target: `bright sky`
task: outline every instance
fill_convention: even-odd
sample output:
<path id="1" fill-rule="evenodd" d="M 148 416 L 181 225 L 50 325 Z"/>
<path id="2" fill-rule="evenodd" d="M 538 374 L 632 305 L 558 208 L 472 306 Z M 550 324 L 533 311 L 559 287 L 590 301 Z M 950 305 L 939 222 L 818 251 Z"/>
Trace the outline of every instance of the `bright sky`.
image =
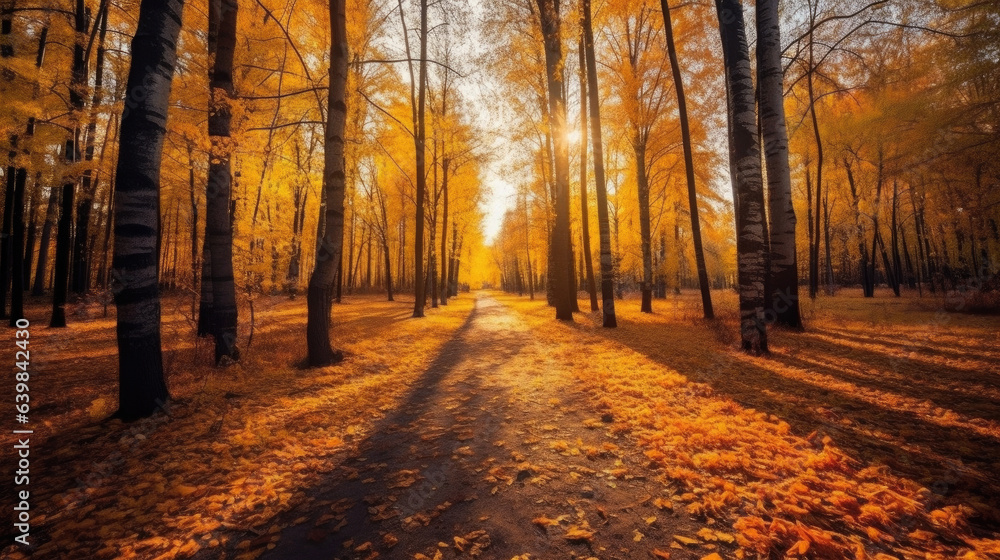
<path id="1" fill-rule="evenodd" d="M 503 109 L 498 102 L 501 97 L 494 77 L 479 68 L 476 73 L 461 80 L 459 86 L 464 98 L 473 107 L 470 112 L 474 124 L 486 137 L 482 139 L 484 144 L 490 146 L 488 152 L 490 156 L 482 168 L 481 175 L 485 192 L 481 207 L 484 213 L 482 228 L 486 244 L 491 244 L 501 228 L 504 212 L 513 205 L 516 194 L 516 180 L 512 162 L 514 149 L 509 140 L 503 137 L 499 123 L 504 122 Z M 468 12 L 472 23 L 459 41 L 468 50 L 470 55 L 477 56 L 488 48 L 488 40 L 480 33 L 478 25 L 485 7 L 482 0 L 468 0 Z"/>
<path id="2" fill-rule="evenodd" d="M 485 6 L 482 0 L 466 0 L 468 25 L 463 26 L 459 34 L 451 36 L 452 45 L 462 61 L 457 64 L 465 74 L 457 83 L 465 103 L 469 105 L 467 114 L 482 136 L 481 141 L 488 156 L 482 167 L 481 174 L 484 190 L 484 196 L 481 205 L 484 215 L 482 226 L 485 243 L 491 244 L 501 227 L 505 211 L 514 205 L 518 182 L 524 180 L 519 175 L 524 172 L 517 167 L 515 153 L 521 148 L 503 136 L 505 129 L 502 124 L 510 119 L 510 115 L 505 115 L 506 108 L 503 104 L 503 96 L 494 76 L 482 65 L 476 64 L 475 60 L 489 50 L 490 39 L 484 37 L 479 28 Z M 725 199 L 731 199 L 731 190 L 729 186 L 728 165 L 721 165 L 716 178 L 719 183 L 715 190 Z M 725 128 L 716 126 L 716 130 L 709 130 L 710 142 L 723 154 L 727 154 Z M 578 137 L 569 139 L 574 143 L 579 141 L 579 131 L 574 131 Z M 447 26 L 441 26 L 437 32 L 446 32 Z M 571 115 L 574 101 L 569 99 Z"/>

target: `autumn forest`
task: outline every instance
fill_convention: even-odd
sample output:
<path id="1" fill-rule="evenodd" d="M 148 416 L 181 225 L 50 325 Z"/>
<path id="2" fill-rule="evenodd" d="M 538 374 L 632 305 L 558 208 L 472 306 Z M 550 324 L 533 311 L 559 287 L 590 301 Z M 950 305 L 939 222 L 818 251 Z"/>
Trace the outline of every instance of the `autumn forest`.
<path id="1" fill-rule="evenodd" d="M 1000 4 L 976 0 L 467 0 L 0 0 L 0 180 L 3 204 L 0 255 L 4 424 L 0 505 L 6 512 L 0 558 L 135 559 L 726 559 L 1000 559 L 1000 57 Z"/>

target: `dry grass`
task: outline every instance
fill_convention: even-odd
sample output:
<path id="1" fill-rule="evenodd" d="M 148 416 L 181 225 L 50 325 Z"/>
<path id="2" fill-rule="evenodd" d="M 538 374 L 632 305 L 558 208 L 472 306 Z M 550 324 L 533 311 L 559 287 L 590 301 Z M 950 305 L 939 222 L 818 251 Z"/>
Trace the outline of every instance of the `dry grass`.
<path id="1" fill-rule="evenodd" d="M 397 407 L 414 381 L 464 322 L 472 308 L 472 298 L 463 297 L 419 320 L 409 319 L 413 301 L 388 303 L 375 296 L 358 296 L 334 307 L 334 344 L 345 351 L 346 360 L 335 367 L 303 371 L 292 366 L 304 357 L 305 302 L 268 297 L 257 301 L 254 342 L 240 365 L 221 370 L 203 365 L 211 361 L 211 346 L 194 338 L 184 300 L 165 304 L 164 345 L 173 403 L 168 413 L 127 425 L 117 421 L 101 421 L 115 408 L 117 371 L 113 318 L 95 318 L 58 331 L 32 326 L 32 353 L 37 371 L 32 380 L 33 416 L 31 497 L 33 558 L 181 558 L 229 544 L 251 556 L 261 553 L 278 531 L 273 519 L 306 499 L 303 490 L 338 464 L 385 413 Z M 0 494 L 8 504 L 13 491 L 6 476 Z M 25 556 L 12 546 L 3 551 L 9 559 Z M 13 403 L 10 386 L 3 387 L 3 399 Z"/>
<path id="2" fill-rule="evenodd" d="M 995 387 L 1000 355 L 999 319 L 921 310 L 926 304 L 907 299 L 824 298 L 804 304 L 807 333 L 772 332 L 770 358 L 751 358 L 735 350 L 735 296 L 716 293 L 718 321 L 702 321 L 697 298 L 692 294 L 654 302 L 655 315 L 638 314 L 638 300 L 618 303 L 620 329 L 601 329 L 599 313 L 577 315 L 575 324 L 557 324 L 545 304 L 507 296 L 498 297 L 521 312 L 540 335 L 565 347 L 562 357 L 575 361 L 575 374 L 590 386 L 602 405 L 644 447 L 651 462 L 661 468 L 692 516 L 726 522 L 738 530 L 742 556 L 776 557 L 869 558 L 881 554 L 911 558 L 983 558 L 1000 553 L 997 469 L 1000 465 L 1000 394 Z"/>

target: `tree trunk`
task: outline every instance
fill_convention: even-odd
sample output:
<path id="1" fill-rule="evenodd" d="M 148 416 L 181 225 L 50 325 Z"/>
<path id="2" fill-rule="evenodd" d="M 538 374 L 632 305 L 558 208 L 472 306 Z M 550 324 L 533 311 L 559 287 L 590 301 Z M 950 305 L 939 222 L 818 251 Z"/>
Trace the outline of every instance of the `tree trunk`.
<path id="1" fill-rule="evenodd" d="M 333 350 L 330 340 L 330 318 L 336 282 L 343 246 L 345 180 L 344 135 L 347 114 L 346 93 L 348 66 L 348 50 L 345 0 L 330 0 L 331 55 L 327 119 L 325 134 L 323 188 L 325 192 L 325 219 L 319 221 L 325 224 L 324 230 L 317 237 L 315 267 L 309 282 L 307 301 L 308 310 L 307 331 L 308 364 L 313 367 L 328 366 L 343 359 L 342 352 Z"/>
<path id="2" fill-rule="evenodd" d="M 209 6 L 209 56 L 213 63 L 210 70 L 211 108 L 208 125 L 212 152 L 209 167 L 206 194 L 206 238 L 211 260 L 212 320 L 212 333 L 215 343 L 215 365 L 224 365 L 239 360 L 239 351 L 236 346 L 238 317 L 232 256 L 233 239 L 231 205 L 232 176 L 231 169 L 231 111 L 230 104 L 234 94 L 233 73 L 233 61 L 235 52 L 238 6 L 237 0 L 212 0 Z"/>
<path id="3" fill-rule="evenodd" d="M 756 6 L 758 38 L 757 49 L 757 68 L 760 97 L 760 118 L 768 183 L 768 201 L 770 265 L 766 283 L 771 297 L 771 306 L 776 324 L 796 329 L 802 328 L 799 306 L 796 245 L 795 240 L 796 219 L 793 206 L 786 123 L 785 119 L 778 0 L 758 0 Z M 815 246 L 819 246 L 817 235 Z"/>
<path id="4" fill-rule="evenodd" d="M 820 227 L 821 214 L 820 202 L 823 198 L 823 176 L 824 154 L 823 145 L 816 112 L 816 100 L 813 85 L 813 75 L 815 68 L 813 58 L 813 48 L 812 35 L 810 31 L 809 66 L 807 78 L 807 86 L 810 103 L 809 107 L 813 132 L 816 144 L 817 155 L 815 203 L 815 221 L 813 225 L 814 229 L 811 236 L 812 241 L 809 248 L 810 284 L 810 296 L 814 297 L 818 291 Z"/>
<path id="5" fill-rule="evenodd" d="M 760 354 L 768 352 L 764 308 L 765 255 L 764 250 L 764 203 L 760 150 L 755 114 L 754 89 L 742 10 L 739 0 L 716 0 L 716 4 L 723 50 L 728 97 L 730 132 L 730 165 L 734 172 L 733 179 L 734 200 L 736 200 L 736 225 L 742 349 L 750 354 Z"/>
<path id="6" fill-rule="evenodd" d="M 53 305 L 50 323 L 51 328 L 61 328 L 66 326 L 65 307 L 69 283 L 72 218 L 74 204 L 75 180 L 68 176 L 62 188 L 60 214 L 58 224 L 53 285 Z M 76 161 L 76 150 L 75 145 L 71 140 L 66 143 L 65 154 L 70 164 Z M 158 254 L 154 252 L 154 269 L 158 262 Z"/>
<path id="7" fill-rule="evenodd" d="M 450 162 L 448 156 L 442 157 L 442 194 L 443 200 L 441 248 L 440 252 L 441 266 L 441 271 L 439 281 L 440 305 L 447 305 L 447 271 L 448 259 L 446 258 L 447 250 L 449 199 L 448 187 Z"/>
<path id="8" fill-rule="evenodd" d="M 636 131 L 633 146 L 635 156 L 638 198 L 641 244 L 641 252 L 643 264 L 641 286 L 641 313 L 652 313 L 652 261 L 651 238 L 650 209 L 650 191 L 645 158 L 646 150 L 646 140 L 639 137 L 640 133 Z"/>
<path id="9" fill-rule="evenodd" d="M 453 221 L 452 242 L 452 246 L 449 261 L 449 273 L 448 277 L 449 287 L 449 292 L 453 297 L 457 296 L 457 286 L 455 282 L 457 259 L 457 253 L 456 248 L 458 235 L 457 222 Z"/>
<path id="10" fill-rule="evenodd" d="M 714 319 L 714 311 L 711 299 L 710 288 L 702 243 L 693 160 L 693 148 L 691 138 L 682 77 L 677 55 L 668 0 L 661 0 L 661 10 L 663 15 L 668 51 L 678 103 L 678 109 L 682 138 L 692 231 L 692 236 L 699 279 L 699 285 L 702 299 L 704 319 Z"/>
<path id="11" fill-rule="evenodd" d="M 83 172 L 80 193 L 80 199 L 77 204 L 77 209 L 73 253 L 72 292 L 79 295 L 85 294 L 90 289 L 90 262 L 87 251 L 89 243 L 90 218 L 97 187 L 97 181 L 91 165 L 94 159 L 95 151 L 98 109 L 102 102 L 102 95 L 105 49 L 104 44 L 107 32 L 108 7 L 106 5 L 101 11 L 99 36 L 97 40 L 97 54 L 95 68 L 95 83 L 85 138 L 84 160 L 85 168 Z"/>
<path id="12" fill-rule="evenodd" d="M 387 293 L 387 301 L 394 301 L 393 292 L 391 268 L 391 255 L 388 240 L 386 236 L 383 236 L 382 245 L 384 260 L 384 265 L 385 281 Z"/>
<path id="13" fill-rule="evenodd" d="M 132 57 L 126 87 L 127 95 L 121 121 L 120 147 L 115 180 L 114 255 L 112 265 L 113 288 L 117 310 L 117 337 L 119 353 L 119 407 L 115 415 L 127 421 L 147 416 L 165 405 L 169 397 L 163 373 L 160 333 L 160 303 L 157 282 L 157 234 L 159 219 L 160 166 L 165 135 L 171 83 L 176 60 L 176 47 L 181 24 L 182 0 L 142 0 L 136 34 L 132 42 Z"/>
<path id="14" fill-rule="evenodd" d="M 426 195 L 425 149 L 426 131 L 425 127 L 426 77 L 427 38 L 428 28 L 428 0 L 421 0 L 419 77 L 417 87 L 418 91 L 414 134 L 417 184 L 415 218 L 414 257 L 415 300 L 413 317 L 424 317 L 425 296 L 423 279 L 424 273 L 423 263 L 424 241 L 424 207 Z M 411 65 L 411 85 L 414 78 Z"/>
<path id="15" fill-rule="evenodd" d="M 858 191 L 851 166 L 846 157 L 843 161 L 852 198 L 852 208 L 855 219 L 855 235 L 857 236 L 859 252 L 861 281 L 863 290 L 864 297 L 873 297 L 874 293 L 874 278 L 870 275 L 868 265 L 869 256 L 865 241 L 866 233 L 861 219 L 860 206 L 860 194 Z"/>
<path id="16" fill-rule="evenodd" d="M 192 289 L 196 289 L 199 285 L 199 280 L 200 264 L 198 258 L 199 253 L 198 248 L 198 207 L 195 176 L 193 152 L 194 148 L 192 140 L 187 140 L 187 151 L 189 166 L 188 172 L 189 192 L 190 216 L 190 235 L 191 283 Z M 192 315 L 195 311 L 196 299 L 192 298 Z"/>
<path id="17" fill-rule="evenodd" d="M 107 208 L 108 218 L 105 222 L 104 227 L 104 234 L 102 248 L 102 261 L 100 266 L 101 274 L 101 283 L 103 291 L 108 289 L 109 275 L 109 269 L 108 265 L 111 251 L 110 246 L 113 223 L 114 223 L 114 174 L 108 183 Z M 107 302 L 105 302 L 104 309 L 105 316 L 107 316 Z M 194 307 L 192 307 L 192 316 L 194 312 Z"/>
<path id="18" fill-rule="evenodd" d="M 554 146 L 555 204 L 555 221 L 551 238 L 553 256 L 549 276 L 552 286 L 557 319 L 571 321 L 574 297 L 573 288 L 569 202 L 569 168 L 568 149 L 565 132 L 566 120 L 565 91 L 562 74 L 563 61 L 558 0 L 536 0 L 544 43 L 548 97 L 549 123 Z"/>
<path id="19" fill-rule="evenodd" d="M 7 296 L 11 281 L 12 237 L 12 218 L 14 206 L 16 169 L 13 164 L 15 153 L 11 152 L 10 156 L 12 165 L 8 166 L 5 173 L 6 180 L 4 202 L 4 210 L 2 226 L 2 232 L 0 232 L 0 318 L 7 318 Z"/>
<path id="20" fill-rule="evenodd" d="M 599 307 L 596 289 L 596 281 L 594 273 L 590 240 L 589 226 L 588 188 L 587 167 L 588 151 L 587 112 L 587 79 L 585 38 L 581 35 L 579 47 L 580 108 L 580 148 L 581 152 L 580 171 L 581 221 L 583 265 L 588 293 L 590 297 L 591 311 L 597 311 Z M 530 259 L 528 263 L 530 271 Z"/>
<path id="21" fill-rule="evenodd" d="M 819 219 L 818 215 L 814 218 L 813 191 L 811 162 L 808 152 L 805 155 L 803 165 L 805 172 L 806 205 L 807 215 L 807 242 L 808 264 L 811 271 L 811 266 L 813 254 L 812 249 L 814 244 L 813 240 L 814 232 L 814 219 Z M 810 278 L 809 298 L 815 300 L 817 293 L 812 287 L 811 279 Z"/>
<path id="22" fill-rule="evenodd" d="M 903 279 L 903 274 L 899 246 L 899 225 L 897 221 L 898 191 L 898 182 L 894 179 L 891 207 L 891 217 L 890 221 L 891 233 L 891 245 L 893 272 L 895 279 L 896 295 L 899 296 L 899 287 Z"/>
<path id="23" fill-rule="evenodd" d="M 24 254 L 23 286 L 26 291 L 31 284 L 31 273 L 37 236 L 37 209 L 41 195 L 41 171 L 36 172 L 31 199 L 28 205 L 27 218 L 27 230 Z"/>
<path id="24" fill-rule="evenodd" d="M 10 319 L 9 326 L 15 327 L 18 320 L 24 318 L 23 306 L 24 286 L 24 235 L 25 231 L 24 216 L 24 210 L 25 206 L 24 197 L 26 185 L 27 171 L 24 167 L 19 167 L 16 173 L 13 205 L 11 258 L 12 262 L 11 279 L 11 303 L 9 315 Z"/>
<path id="25" fill-rule="evenodd" d="M 823 225 L 825 253 L 825 262 L 827 293 L 830 296 L 834 295 L 834 279 L 832 262 L 830 237 L 831 231 L 829 219 L 830 217 L 829 192 L 824 193 L 823 206 Z"/>
<path id="26" fill-rule="evenodd" d="M 437 215 L 440 192 L 438 188 L 438 143 L 436 138 L 432 138 L 432 143 L 433 147 L 432 152 L 432 181 L 431 188 L 432 192 L 431 211 L 431 218 L 428 229 L 429 235 L 427 266 L 427 284 L 425 290 L 425 298 L 429 293 L 431 300 L 431 308 L 438 308 L 438 295 L 435 289 L 436 283 L 436 245 Z"/>
<path id="27" fill-rule="evenodd" d="M 617 326 L 614 299 L 614 278 L 613 257 L 611 249 L 611 234 L 609 218 L 600 113 L 598 80 L 592 27 L 591 6 L 590 0 L 583 0 L 583 25 L 588 85 L 589 109 L 593 154 L 596 195 L 600 241 L 600 260 L 603 324 L 604 328 L 613 328 Z"/>
<path id="28" fill-rule="evenodd" d="M 206 223 L 206 234 L 202 244 L 200 296 L 198 316 L 198 327 L 197 334 L 202 337 L 213 336 L 215 331 L 214 330 L 213 297 L 214 291 L 212 287 L 212 263 L 211 250 L 207 233 L 208 227 Z"/>
<path id="29" fill-rule="evenodd" d="M 180 242 L 180 229 L 179 225 L 180 219 L 180 202 L 178 201 L 175 206 L 174 228 L 173 243 L 173 251 L 170 275 L 169 288 L 172 290 L 177 288 L 177 273 L 178 257 Z M 88 262 L 90 260 L 88 256 Z"/>

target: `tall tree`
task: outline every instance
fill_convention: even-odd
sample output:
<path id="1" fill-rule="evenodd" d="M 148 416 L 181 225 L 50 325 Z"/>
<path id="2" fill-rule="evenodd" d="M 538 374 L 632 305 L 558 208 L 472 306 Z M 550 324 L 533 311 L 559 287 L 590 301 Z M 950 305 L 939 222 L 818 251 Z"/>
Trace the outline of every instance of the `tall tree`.
<path id="1" fill-rule="evenodd" d="M 117 336 L 119 355 L 119 407 L 115 415 L 127 421 L 150 415 L 165 404 L 169 397 L 163 373 L 160 331 L 160 305 L 158 283 L 158 234 L 160 198 L 160 166 L 165 135 L 171 85 L 177 56 L 176 47 L 181 25 L 183 0 L 142 0 L 136 34 L 132 42 L 132 57 L 127 81 L 125 105 L 121 121 L 120 146 L 115 179 L 114 204 L 114 251 L 112 264 L 113 288 L 117 314 Z"/>
<path id="2" fill-rule="evenodd" d="M 581 34 L 579 49 L 580 109 L 580 148 L 581 152 L 580 173 L 580 193 L 583 266 L 585 270 L 585 277 L 591 304 L 591 312 L 599 309 L 596 291 L 596 284 L 593 267 L 589 228 L 588 182 L 587 173 L 588 138 L 587 129 L 587 76 L 586 67 L 585 40 Z M 530 259 L 529 262 L 529 282 L 530 280 Z"/>
<path id="3" fill-rule="evenodd" d="M 553 269 L 549 269 L 549 277 L 552 284 L 557 319 L 572 321 L 573 300 L 576 296 L 573 286 L 569 206 L 569 160 L 566 123 L 567 117 L 562 66 L 564 62 L 562 51 L 561 26 L 559 10 L 559 0 L 536 0 L 544 45 L 549 116 L 549 124 L 554 146 L 555 188 L 555 221 L 552 232 L 551 243 Z"/>
<path id="4" fill-rule="evenodd" d="M 703 306 L 703 314 L 706 319 L 714 319 L 714 313 L 711 297 L 710 288 L 702 243 L 693 160 L 693 151 L 682 77 L 677 54 L 676 44 L 674 39 L 672 21 L 668 0 L 661 0 L 661 6 L 664 22 L 668 52 L 678 104 L 678 111 L 681 129 L 685 168 L 689 200 L 689 206 L 692 228 L 692 234 Z"/>
<path id="5" fill-rule="evenodd" d="M 11 149 L 8 155 L 9 163 L 5 171 L 6 187 L 4 193 L 4 206 L 2 228 L 0 232 L 0 318 L 7 318 L 7 296 L 11 281 L 12 257 L 13 253 L 12 244 L 12 219 L 15 206 L 16 178 L 17 170 L 15 166 L 16 150 L 16 134 L 10 138 Z M 14 2 L 5 2 L 0 9 L 0 58 L 7 59 L 14 57 L 13 25 Z M 6 59 L 3 67 L 7 70 Z"/>
<path id="6" fill-rule="evenodd" d="M 49 189 L 49 193 L 41 236 L 39 242 L 38 258 L 36 263 L 34 279 L 31 292 L 33 296 L 39 296 L 43 295 L 45 287 L 48 256 L 52 229 L 56 224 L 58 218 L 59 198 L 60 191 L 54 187 Z"/>
<path id="7" fill-rule="evenodd" d="M 12 150 L 9 155 L 10 162 L 5 171 L 4 209 L 2 225 L 2 232 L 0 232 L 0 318 L 7 318 L 7 296 L 11 281 L 12 231 L 12 220 L 14 205 L 16 168 L 13 163 L 17 153 Z"/>
<path id="8" fill-rule="evenodd" d="M 25 230 L 24 217 L 25 195 L 27 169 L 18 166 L 15 177 L 13 208 L 11 258 L 12 263 L 11 272 L 11 301 L 9 323 L 11 327 L 16 326 L 17 322 L 24 317 L 23 305 L 24 283 L 24 236 Z"/>
<path id="9" fill-rule="evenodd" d="M 611 248 L 611 234 L 609 218 L 600 112 L 600 105 L 596 59 L 594 51 L 593 27 L 590 0 L 582 0 L 584 45 L 587 73 L 590 122 L 593 153 L 596 196 L 600 242 L 600 259 L 602 302 L 603 326 L 607 328 L 617 327 L 614 299 L 614 279 L 613 258 Z"/>
<path id="10" fill-rule="evenodd" d="M 307 335 L 308 365 L 315 367 L 328 366 L 343 359 L 343 353 L 332 348 L 330 338 L 330 319 L 343 246 L 345 182 L 344 139 L 347 117 L 346 89 L 348 72 L 348 49 L 345 0 L 330 0 L 330 17 L 331 37 L 328 105 L 325 135 L 323 184 L 325 205 L 321 206 L 325 215 L 319 221 L 314 269 L 308 286 L 307 303 L 308 308 Z"/>
<path id="11" fill-rule="evenodd" d="M 743 351 L 754 354 L 766 353 L 768 349 L 764 317 L 765 247 L 763 182 L 755 105 L 755 94 L 742 8 L 740 0 L 716 0 L 716 4 L 723 52 L 728 105 L 730 164 L 735 203 L 741 340 Z"/>
<path id="12" fill-rule="evenodd" d="M 410 54 L 409 42 L 400 0 L 400 13 L 404 26 L 404 35 L 410 75 L 410 89 L 411 105 L 413 110 L 416 175 L 416 194 L 414 256 L 414 274 L 415 300 L 413 317 L 423 317 L 426 297 L 423 265 L 425 205 L 427 187 L 426 180 L 426 137 L 425 114 L 427 79 L 427 63 L 428 4 L 427 0 L 420 0 L 420 56 L 418 66 L 418 76 L 416 85 Z"/>
<path id="13" fill-rule="evenodd" d="M 76 211 L 76 224 L 74 231 L 71 283 L 72 292 L 76 294 L 84 294 L 90 289 L 90 262 L 87 255 L 91 213 L 98 184 L 96 174 L 92 166 L 95 153 L 97 131 L 98 109 L 102 102 L 105 52 L 105 42 L 108 26 L 108 2 L 102 2 L 98 16 L 99 21 L 93 92 L 87 126 L 84 134 L 85 144 L 83 155 L 84 165 Z M 84 58 L 89 57 L 85 50 Z"/>
<path id="14" fill-rule="evenodd" d="M 53 304 L 49 327 L 58 328 L 66 327 L 66 321 L 65 308 L 69 283 L 70 265 L 70 253 L 73 207 L 76 180 L 70 168 L 65 176 L 60 199 L 61 205 L 57 229 L 53 284 Z M 71 140 L 66 142 L 64 157 L 68 167 L 72 166 L 77 160 L 77 150 L 75 142 Z"/>
<path id="15" fill-rule="evenodd" d="M 802 328 L 799 306 L 796 245 L 795 240 L 796 219 L 792 199 L 787 130 L 785 122 L 783 72 L 781 61 L 780 23 L 778 15 L 778 0 L 758 0 L 756 4 L 757 34 L 757 68 L 760 103 L 759 115 L 768 182 L 767 195 L 769 225 L 768 229 L 770 254 L 766 288 L 769 292 L 776 324 L 792 328 Z"/>
<path id="16" fill-rule="evenodd" d="M 232 252 L 233 240 L 230 202 L 232 185 L 231 160 L 232 145 L 231 132 L 231 101 L 234 94 L 233 61 L 235 52 L 238 5 L 237 0 L 211 0 L 209 7 L 208 51 L 211 63 L 209 80 L 211 91 L 210 113 L 208 123 L 211 150 L 206 197 L 206 242 L 210 254 L 206 260 L 211 259 L 211 332 L 215 341 L 215 360 L 217 364 L 225 364 L 239 359 L 239 352 L 236 346 L 238 314 L 236 304 Z"/>

